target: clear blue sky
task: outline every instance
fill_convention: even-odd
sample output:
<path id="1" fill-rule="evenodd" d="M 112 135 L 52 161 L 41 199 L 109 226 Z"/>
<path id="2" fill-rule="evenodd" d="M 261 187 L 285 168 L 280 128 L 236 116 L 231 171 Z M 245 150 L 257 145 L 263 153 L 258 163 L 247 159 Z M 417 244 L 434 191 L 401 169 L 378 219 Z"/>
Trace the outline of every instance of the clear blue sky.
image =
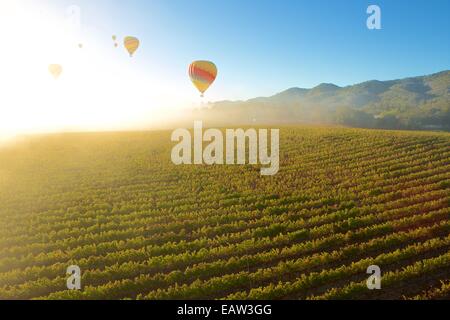
<path id="1" fill-rule="evenodd" d="M 46 0 L 53 6 L 79 5 L 83 11 L 83 23 L 96 24 L 98 29 L 139 36 L 142 41 L 141 58 L 149 68 L 156 65 L 162 77 L 172 77 L 177 86 L 185 75 L 187 66 L 192 60 L 205 59 L 214 61 L 219 68 L 218 87 L 226 91 L 219 96 L 234 98 L 248 98 L 261 95 L 269 95 L 293 86 L 312 87 L 322 82 L 331 82 L 342 86 L 372 79 L 384 80 L 433 73 L 450 68 L 450 18 L 450 0 L 397 0 L 383 1 L 347 0 L 309 1 L 293 0 L 289 1 L 261 0 L 126 0 Z M 382 30 L 367 30 L 366 25 L 366 10 L 369 4 L 378 4 L 382 11 Z"/>
<path id="2" fill-rule="evenodd" d="M 0 136 L 24 132 L 113 129 L 147 127 L 180 118 L 193 107 L 197 107 L 206 101 L 249 99 L 260 96 L 269 96 L 292 87 L 310 88 L 324 82 L 345 86 L 373 79 L 386 80 L 429 74 L 450 69 L 450 0 L 444 0 L 276 0 L 0 0 L 0 36 L 13 50 L 4 50 L 0 64 L 0 87 L 6 88 L 0 97 L 0 105 L 9 105 L 8 112 L 0 117 Z M 188 77 L 188 65 L 195 60 L 212 60 L 219 68 L 218 78 L 202 100 Z M 367 30 L 368 7 L 371 3 L 381 6 L 382 30 Z M 137 36 L 142 45 L 131 59 L 122 45 L 125 36 Z M 81 8 L 81 28 L 75 27 L 67 17 L 67 9 L 73 4 Z M 48 71 L 48 65 L 57 63 L 63 66 L 62 76 L 55 82 Z M 118 47 L 114 46 L 112 35 L 117 35 Z"/>

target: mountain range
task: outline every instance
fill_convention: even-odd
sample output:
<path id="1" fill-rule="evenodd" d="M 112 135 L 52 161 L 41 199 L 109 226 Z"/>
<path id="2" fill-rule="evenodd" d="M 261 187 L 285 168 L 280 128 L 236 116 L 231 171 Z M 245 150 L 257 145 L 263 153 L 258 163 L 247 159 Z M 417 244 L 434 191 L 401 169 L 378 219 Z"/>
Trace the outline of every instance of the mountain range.
<path id="1" fill-rule="evenodd" d="M 450 126 L 450 70 L 429 75 L 395 80 L 383 81 L 373 80 L 349 86 L 342 87 L 329 83 L 323 83 L 311 89 L 307 89 L 294 87 L 269 97 L 261 97 L 243 101 L 221 101 L 209 103 L 207 107 L 195 111 L 195 117 L 204 119 L 217 124 L 279 123 L 315 122 L 340 124 L 358 127 L 370 127 L 408 129 L 426 129 L 449 130 Z"/>

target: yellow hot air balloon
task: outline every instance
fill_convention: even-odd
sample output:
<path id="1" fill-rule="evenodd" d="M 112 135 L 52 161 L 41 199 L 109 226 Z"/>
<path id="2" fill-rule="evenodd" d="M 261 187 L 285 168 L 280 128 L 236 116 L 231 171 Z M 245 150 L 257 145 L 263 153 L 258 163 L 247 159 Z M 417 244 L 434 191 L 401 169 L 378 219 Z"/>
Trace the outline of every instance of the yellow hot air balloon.
<path id="1" fill-rule="evenodd" d="M 189 68 L 189 74 L 190 78 L 194 85 L 200 92 L 202 98 L 206 91 L 216 79 L 218 71 L 216 66 L 213 62 L 207 61 L 194 61 Z"/>
<path id="2" fill-rule="evenodd" d="M 140 44 L 139 39 L 136 39 L 138 38 L 127 36 L 124 40 L 124 45 L 131 57 L 132 57 L 138 48 Z"/>
<path id="3" fill-rule="evenodd" d="M 58 64 L 50 64 L 48 68 L 49 72 L 52 74 L 55 79 L 58 79 L 61 74 L 63 70 L 62 66 Z"/>

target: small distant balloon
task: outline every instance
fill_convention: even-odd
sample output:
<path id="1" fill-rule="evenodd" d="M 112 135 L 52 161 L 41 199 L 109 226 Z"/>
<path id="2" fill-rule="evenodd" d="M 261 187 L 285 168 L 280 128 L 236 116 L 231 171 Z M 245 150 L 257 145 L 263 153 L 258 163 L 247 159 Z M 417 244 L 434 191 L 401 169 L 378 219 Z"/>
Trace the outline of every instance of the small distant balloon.
<path id="1" fill-rule="evenodd" d="M 139 47 L 140 44 L 139 39 L 129 36 L 124 38 L 124 45 L 130 55 L 131 58 L 133 55 Z"/>
<path id="2" fill-rule="evenodd" d="M 189 68 L 189 75 L 191 80 L 194 85 L 200 92 L 203 98 L 204 94 L 215 80 L 217 76 L 218 71 L 216 66 L 213 62 L 207 61 L 194 61 Z"/>
<path id="3" fill-rule="evenodd" d="M 112 39 L 114 42 L 114 47 L 116 47 L 117 49 L 118 45 L 118 44 L 116 40 L 117 40 L 117 36 L 115 34 L 114 36 L 113 34 Z"/>
<path id="4" fill-rule="evenodd" d="M 79 46 L 78 47 L 81 49 L 83 48 L 83 44 L 81 43 L 77 45 Z"/>
<path id="5" fill-rule="evenodd" d="M 55 79 L 58 79 L 60 76 L 63 70 L 62 66 L 58 64 L 50 64 L 48 68 L 49 72 L 52 74 Z"/>

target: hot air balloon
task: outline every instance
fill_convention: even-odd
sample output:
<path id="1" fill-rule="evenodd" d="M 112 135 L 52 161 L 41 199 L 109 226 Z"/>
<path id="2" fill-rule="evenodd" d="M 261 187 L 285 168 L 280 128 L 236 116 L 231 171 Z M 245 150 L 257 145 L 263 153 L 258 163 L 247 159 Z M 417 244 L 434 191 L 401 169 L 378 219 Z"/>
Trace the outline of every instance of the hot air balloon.
<path id="1" fill-rule="evenodd" d="M 202 98 L 206 91 L 215 80 L 217 76 L 217 68 L 213 62 L 207 61 L 194 61 L 189 68 L 189 74 L 190 78 L 194 85 L 200 92 Z"/>
<path id="2" fill-rule="evenodd" d="M 135 52 L 138 48 L 140 43 L 138 38 L 132 37 L 129 36 L 124 39 L 124 45 L 131 57 L 132 57 Z"/>
<path id="3" fill-rule="evenodd" d="M 48 68 L 49 72 L 52 74 L 55 79 L 58 79 L 61 74 L 63 70 L 62 66 L 58 64 L 50 64 Z"/>
<path id="4" fill-rule="evenodd" d="M 118 48 L 116 47 L 118 47 L 118 43 L 116 42 L 117 38 L 117 37 L 118 36 L 114 35 L 113 34 L 112 39 L 114 43 L 114 47 Z"/>

